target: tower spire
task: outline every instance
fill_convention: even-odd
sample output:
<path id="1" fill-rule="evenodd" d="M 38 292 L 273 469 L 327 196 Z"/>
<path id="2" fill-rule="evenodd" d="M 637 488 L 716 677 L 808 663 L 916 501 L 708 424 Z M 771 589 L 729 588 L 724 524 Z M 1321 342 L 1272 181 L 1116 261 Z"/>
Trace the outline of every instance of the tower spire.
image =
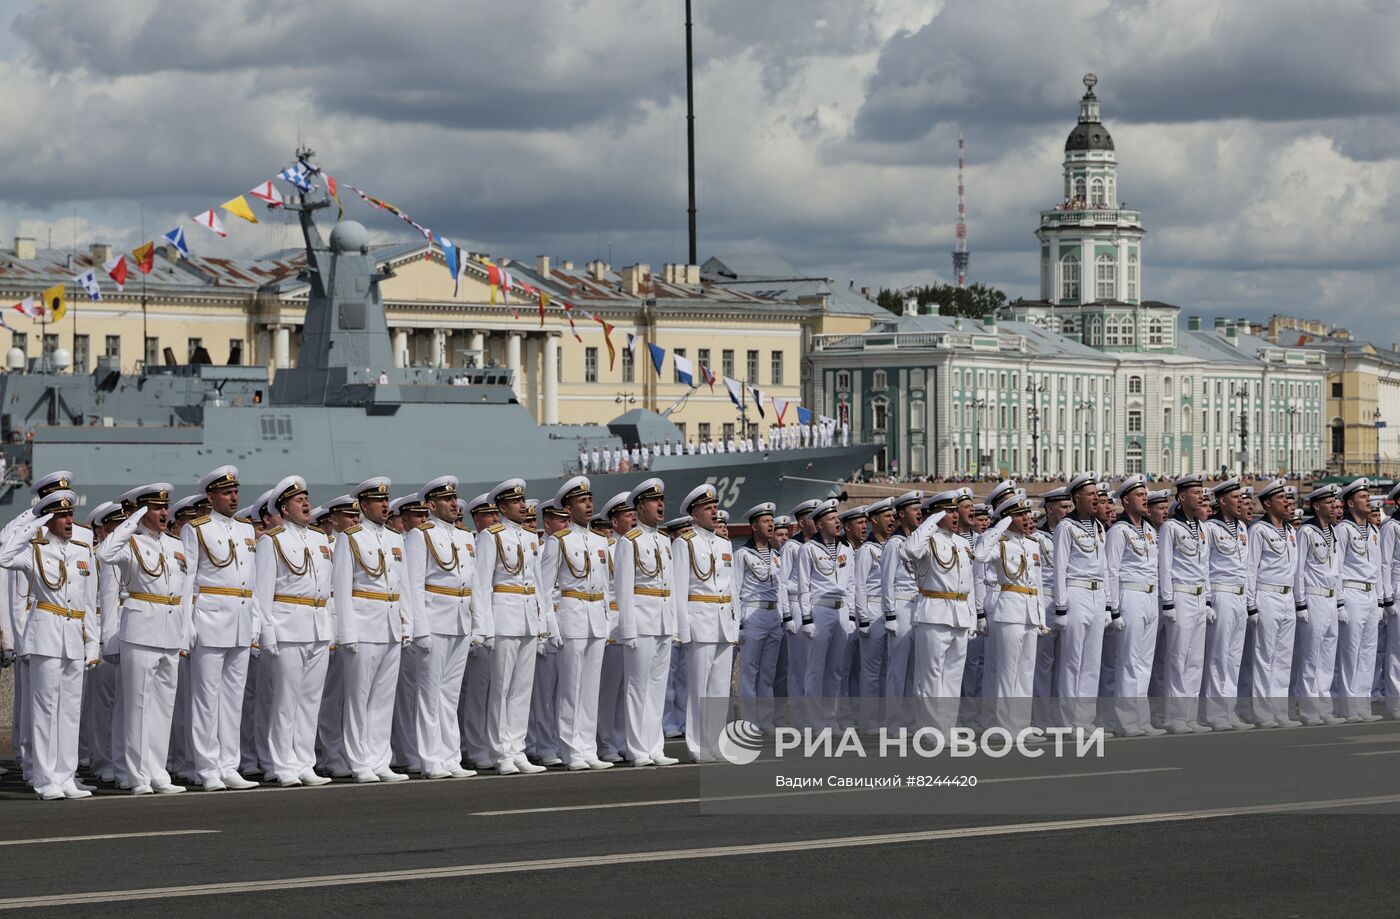
<path id="1" fill-rule="evenodd" d="M 955 247 L 952 254 L 954 271 L 959 288 L 966 285 L 966 274 L 970 259 L 970 254 L 967 249 L 967 228 L 964 196 L 965 192 L 964 175 L 964 155 L 965 147 L 963 134 L 960 130 L 958 145 L 957 208 L 957 217 L 955 227 Z"/>

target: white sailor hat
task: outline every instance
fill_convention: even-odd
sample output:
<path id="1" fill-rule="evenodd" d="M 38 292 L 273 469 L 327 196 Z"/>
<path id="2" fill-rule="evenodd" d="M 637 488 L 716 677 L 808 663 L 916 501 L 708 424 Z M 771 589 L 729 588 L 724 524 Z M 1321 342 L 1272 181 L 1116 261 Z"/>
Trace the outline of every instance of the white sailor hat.
<path id="1" fill-rule="evenodd" d="M 248 505 L 235 511 L 233 515 L 233 519 L 242 522 L 251 523 L 254 518 L 254 505 Z"/>
<path id="2" fill-rule="evenodd" d="M 866 513 L 867 517 L 872 518 L 884 512 L 894 510 L 894 500 L 891 496 L 877 500 L 866 507 Z"/>
<path id="3" fill-rule="evenodd" d="M 820 501 L 812 513 L 812 518 L 814 522 L 830 514 L 834 514 L 838 512 L 839 504 L 837 500 L 833 498 Z"/>
<path id="4" fill-rule="evenodd" d="M 1293 510 L 1293 519 L 1296 521 L 1301 521 L 1304 517 L 1304 512 L 1302 508 L 1298 507 Z"/>
<path id="5" fill-rule="evenodd" d="M 1307 495 L 1305 500 L 1310 504 L 1318 500 L 1334 497 L 1338 497 L 1340 491 L 1337 485 L 1333 484 L 1318 487 Z"/>
<path id="6" fill-rule="evenodd" d="M 994 508 L 998 506 L 1006 496 L 1012 494 L 1018 487 L 1017 483 L 1015 479 L 1006 479 L 999 483 L 988 495 L 986 502 L 990 507 Z"/>
<path id="7" fill-rule="evenodd" d="M 425 502 L 430 499 L 453 498 L 458 498 L 457 490 L 459 483 L 457 477 L 450 475 L 444 475 L 436 478 L 425 484 L 418 492 L 419 501 Z"/>
<path id="8" fill-rule="evenodd" d="M 544 516 L 559 518 L 566 518 L 569 516 L 568 511 L 561 507 L 557 501 L 552 498 L 538 504 L 538 512 Z"/>
<path id="9" fill-rule="evenodd" d="M 1145 476 L 1141 474 L 1134 474 L 1128 476 L 1121 481 L 1115 493 L 1116 498 L 1120 501 L 1129 493 L 1139 488 L 1147 490 L 1147 485 Z"/>
<path id="10" fill-rule="evenodd" d="M 497 512 L 498 509 L 488 494 L 484 493 L 475 497 L 466 503 L 465 512 L 470 515 Z"/>
<path id="11" fill-rule="evenodd" d="M 119 514 L 125 516 L 123 509 L 119 503 L 108 501 L 99 504 L 89 513 L 85 521 L 89 529 L 98 525 L 104 525 L 107 517 Z"/>
<path id="12" fill-rule="evenodd" d="M 1097 487 L 1097 478 L 1093 472 L 1084 472 L 1073 477 L 1065 487 L 1066 497 L 1072 497 L 1078 490 L 1091 485 Z"/>
<path id="13" fill-rule="evenodd" d="M 206 473 L 199 481 L 199 491 L 207 493 L 239 486 L 239 471 L 237 467 L 232 465 L 222 465 Z"/>
<path id="14" fill-rule="evenodd" d="M 536 516 L 540 509 L 541 503 L 539 499 L 528 498 L 524 499 L 526 512 L 532 516 Z"/>
<path id="15" fill-rule="evenodd" d="M 1002 500 L 995 509 L 998 516 L 1003 517 L 1034 512 L 1025 490 L 1015 489 Z"/>
<path id="16" fill-rule="evenodd" d="M 1217 500 L 1223 496 L 1239 490 L 1243 487 L 1241 479 L 1237 476 L 1233 476 L 1220 482 L 1211 489 L 1211 493 Z"/>
<path id="17" fill-rule="evenodd" d="M 587 476 L 579 475 L 568 480 L 559 488 L 554 498 L 554 503 L 561 508 L 567 507 L 568 502 L 576 498 L 592 495 L 590 481 Z"/>
<path id="18" fill-rule="evenodd" d="M 791 515 L 795 520 L 799 520 L 813 513 L 819 504 L 821 503 L 819 499 L 807 499 L 796 505 L 792 510 Z"/>
<path id="19" fill-rule="evenodd" d="M 117 499 L 117 502 L 123 505 L 128 511 L 133 510 L 136 506 L 136 502 L 137 496 L 147 487 L 144 485 L 140 485 L 129 489 L 121 494 Z"/>
<path id="20" fill-rule="evenodd" d="M 692 517 L 688 515 L 684 515 L 665 522 L 661 525 L 661 529 L 672 531 L 678 530 L 690 526 L 693 521 Z"/>
<path id="21" fill-rule="evenodd" d="M 868 507 L 864 505 L 858 505 L 840 513 L 840 520 L 843 522 L 866 516 L 868 512 Z"/>
<path id="22" fill-rule="evenodd" d="M 391 508 L 397 503 L 397 511 L 400 513 L 408 512 L 424 514 L 429 513 L 429 508 L 419 497 L 416 492 L 410 494 L 397 501 L 391 503 Z"/>
<path id="23" fill-rule="evenodd" d="M 1290 485 L 1286 487 L 1285 492 L 1291 497 L 1295 499 L 1298 497 L 1299 491 L 1298 487 L 1295 485 Z"/>
<path id="24" fill-rule="evenodd" d="M 499 507 L 500 501 L 511 500 L 525 500 L 526 483 L 523 479 L 513 478 L 500 483 L 488 492 L 488 497 L 491 503 Z"/>
<path id="25" fill-rule="evenodd" d="M 260 518 L 269 514 L 269 512 L 276 514 L 275 509 L 270 509 L 270 504 L 275 495 L 275 491 L 270 489 L 261 494 L 252 506 L 253 514 Z"/>
<path id="26" fill-rule="evenodd" d="M 1255 491 L 1253 487 L 1247 486 L 1243 486 L 1240 490 L 1241 495 L 1245 498 L 1251 500 L 1255 499 Z"/>
<path id="27" fill-rule="evenodd" d="M 1205 475 L 1202 473 L 1193 473 L 1177 477 L 1174 481 L 1174 489 L 1178 492 L 1185 489 L 1199 486 L 1204 488 L 1205 480 Z"/>
<path id="28" fill-rule="evenodd" d="M 693 489 L 686 497 L 681 505 L 681 509 L 687 513 L 691 513 L 699 507 L 718 503 L 717 494 L 714 486 L 710 484 L 703 484 Z"/>
<path id="29" fill-rule="evenodd" d="M 398 516 L 403 512 L 404 508 L 412 503 L 417 501 L 417 495 L 406 495 L 391 500 L 389 507 L 389 512 L 390 516 Z M 415 510 L 412 506 L 408 510 Z"/>
<path id="30" fill-rule="evenodd" d="M 73 472 L 64 470 L 51 472 L 33 482 L 31 488 L 33 493 L 41 498 L 60 490 L 66 490 L 71 489 L 74 483 Z"/>
<path id="31" fill-rule="evenodd" d="M 353 496 L 348 494 L 344 494 L 333 499 L 326 505 L 326 509 L 331 513 L 353 513 L 357 514 L 360 512 L 359 501 Z"/>
<path id="32" fill-rule="evenodd" d="M 1364 490 L 1369 490 L 1369 480 L 1365 477 L 1360 477 L 1345 485 L 1340 486 L 1339 494 L 1342 499 L 1346 500 L 1359 491 Z"/>
<path id="33" fill-rule="evenodd" d="M 361 500 L 370 499 L 390 499 L 389 491 L 393 482 L 387 477 L 383 476 L 375 476 L 363 482 L 352 491 L 355 497 Z"/>
<path id="34" fill-rule="evenodd" d="M 1067 486 L 1058 486 L 1044 492 L 1041 496 L 1043 502 L 1047 503 L 1051 501 L 1066 500 L 1070 498 Z"/>
<path id="35" fill-rule="evenodd" d="M 311 513 L 311 518 L 315 523 L 329 517 L 331 512 L 323 505 L 312 508 Z"/>
<path id="36" fill-rule="evenodd" d="M 283 478 L 269 493 L 274 496 L 272 503 L 274 510 L 280 511 L 281 507 L 287 502 L 300 495 L 306 495 L 308 492 L 304 478 L 294 475 Z"/>
<path id="37" fill-rule="evenodd" d="M 791 529 L 795 524 L 794 519 L 788 515 L 775 515 L 774 522 L 775 529 L 782 528 Z"/>
<path id="38" fill-rule="evenodd" d="M 628 495 L 627 502 L 632 508 L 636 508 L 639 501 L 648 499 L 663 498 L 665 493 L 664 482 L 658 478 L 649 478 L 635 486 Z"/>
<path id="39" fill-rule="evenodd" d="M 1369 506 L 1372 511 L 1376 511 L 1383 510 L 1385 503 L 1385 498 L 1378 495 L 1372 495 L 1369 500 Z"/>
<path id="40" fill-rule="evenodd" d="M 720 508 L 716 513 L 716 519 L 718 523 L 728 524 L 730 521 L 730 515 L 728 510 Z"/>
<path id="41" fill-rule="evenodd" d="M 1148 500 L 1149 505 L 1154 504 L 1167 503 L 1172 501 L 1173 497 L 1172 491 L 1168 489 L 1149 491 Z"/>
<path id="42" fill-rule="evenodd" d="M 620 492 L 609 499 L 602 506 L 599 516 L 605 519 L 609 519 L 616 513 L 624 513 L 633 509 L 630 503 L 630 494 L 626 492 Z"/>
<path id="43" fill-rule="evenodd" d="M 921 503 L 924 497 L 922 492 L 917 490 L 904 493 L 893 499 L 892 505 L 894 509 L 898 510 L 911 505 Z"/>
<path id="44" fill-rule="evenodd" d="M 745 514 L 745 518 L 751 522 L 759 517 L 766 516 L 774 516 L 776 519 L 776 504 L 772 502 L 762 502 L 749 509 Z"/>
<path id="45" fill-rule="evenodd" d="M 1400 502 L 1400 484 L 1396 484 L 1390 491 L 1387 496 L 1388 499 L 1393 502 Z"/>
<path id="46" fill-rule="evenodd" d="M 157 508 L 169 506 L 171 492 L 174 488 L 170 483 L 160 482 L 145 485 L 133 490 L 135 494 L 133 498 L 135 504 Z"/>
<path id="47" fill-rule="evenodd" d="M 950 489 L 929 496 L 923 505 L 925 512 L 932 510 L 950 510 L 956 507 L 962 495 L 963 489 Z"/>
<path id="48" fill-rule="evenodd" d="M 1287 481 L 1283 478 L 1275 478 L 1259 489 L 1256 496 L 1262 501 L 1275 495 L 1287 492 Z"/>
<path id="49" fill-rule="evenodd" d="M 1102 480 L 1096 483 L 1096 487 L 1100 495 L 1106 498 L 1111 496 L 1113 492 L 1112 486 L 1108 480 Z"/>
<path id="50" fill-rule="evenodd" d="M 74 492 L 68 489 L 60 489 L 50 492 L 39 499 L 35 506 L 34 511 L 37 515 L 50 514 L 73 514 L 77 506 L 78 497 Z"/>

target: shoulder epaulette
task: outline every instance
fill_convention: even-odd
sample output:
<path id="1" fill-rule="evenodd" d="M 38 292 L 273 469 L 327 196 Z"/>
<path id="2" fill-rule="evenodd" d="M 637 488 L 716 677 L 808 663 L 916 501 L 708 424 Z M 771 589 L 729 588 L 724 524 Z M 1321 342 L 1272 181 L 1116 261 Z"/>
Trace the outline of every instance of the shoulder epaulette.
<path id="1" fill-rule="evenodd" d="M 688 541 L 694 539 L 698 533 L 693 529 L 687 529 L 681 532 L 679 537 Z"/>
<path id="2" fill-rule="evenodd" d="M 312 525 L 307 527 L 308 530 L 318 533 L 322 535 L 326 535 L 324 530 L 321 526 Z"/>
<path id="3" fill-rule="evenodd" d="M 452 525 L 459 530 L 470 533 L 471 531 L 468 527 L 464 525 L 462 521 L 459 520 Z"/>
<path id="4" fill-rule="evenodd" d="M 610 534 L 607 538 L 607 542 L 610 547 L 614 545 L 617 541 L 615 537 Z"/>
<path id="5" fill-rule="evenodd" d="M 280 525 L 265 531 L 264 535 L 269 536 L 275 536 L 280 534 L 285 531 L 285 526 Z"/>
<path id="6" fill-rule="evenodd" d="M 643 531 L 640 527 L 634 527 L 624 534 L 627 539 L 635 541 L 641 536 Z"/>
<path id="7" fill-rule="evenodd" d="M 341 531 L 347 535 L 356 533 L 361 531 L 362 525 L 356 524 Z"/>
<path id="8" fill-rule="evenodd" d="M 422 531 L 428 531 L 433 529 L 433 525 L 425 522 L 425 523 L 418 525 L 415 529 Z"/>
<path id="9" fill-rule="evenodd" d="M 49 541 L 46 537 L 38 536 L 31 540 L 31 543 L 37 545 L 47 545 Z"/>
<path id="10" fill-rule="evenodd" d="M 551 535 L 562 543 L 566 536 L 569 531 L 567 529 L 558 531 Z"/>
<path id="11" fill-rule="evenodd" d="M 499 523 L 489 527 L 488 532 L 495 534 L 499 533 L 505 529 L 505 524 Z"/>
<path id="12" fill-rule="evenodd" d="M 85 541 L 73 539 L 69 541 L 76 545 L 81 546 L 85 548 L 91 548 L 90 544 Z"/>
<path id="13" fill-rule="evenodd" d="M 206 524 L 210 521 L 211 517 L 207 515 L 190 521 L 188 525 L 195 527 L 198 527 Z"/>

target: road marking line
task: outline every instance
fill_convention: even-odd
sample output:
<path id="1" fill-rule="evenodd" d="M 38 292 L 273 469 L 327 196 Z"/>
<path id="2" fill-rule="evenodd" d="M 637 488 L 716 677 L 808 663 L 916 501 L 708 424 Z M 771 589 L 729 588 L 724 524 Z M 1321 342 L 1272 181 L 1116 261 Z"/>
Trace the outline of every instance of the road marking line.
<path id="1" fill-rule="evenodd" d="M 655 806 L 666 806 L 718 801 L 733 801 L 878 790 L 883 791 L 902 790 L 892 789 L 839 788 L 791 792 L 781 792 L 747 795 L 699 797 L 560 806 L 475 812 L 468 816 L 499 816 Z M 980 780 L 978 784 L 1008 783 L 1054 779 L 1065 779 L 1180 771 L 1184 767 L 1155 767 L 1149 768 L 1033 776 L 1007 777 Z"/>
<path id="2" fill-rule="evenodd" d="M 865 836 L 790 840 L 781 842 L 611 854 L 347 874 L 270 879 L 253 879 L 221 883 L 101 891 L 0 899 L 0 910 L 24 909 L 234 894 L 456 878 L 567 869 L 603 867 L 621 865 L 854 848 L 1128 826 L 1349 807 L 1400 803 L 1400 794 L 1243 806 L 1228 808 L 1038 822 L 884 834 Z"/>
<path id="3" fill-rule="evenodd" d="M 1387 755 L 1400 754 L 1400 750 L 1384 750 L 1382 751 L 1374 751 L 1353 753 L 1348 755 L 1357 756 L 1366 756 Z"/>
<path id="4" fill-rule="evenodd" d="M 1361 744 L 1400 743 L 1400 732 L 1390 732 L 1373 734 L 1343 736 L 1340 740 L 1331 742 L 1293 745 L 1290 747 L 1297 748 L 1331 746 Z"/>
<path id="5" fill-rule="evenodd" d="M 198 829 L 194 830 L 165 831 L 105 834 L 84 836 L 68 836 L 9 840 L 0 840 L 0 846 L 14 846 L 103 840 L 192 835 L 217 834 L 221 830 Z"/>

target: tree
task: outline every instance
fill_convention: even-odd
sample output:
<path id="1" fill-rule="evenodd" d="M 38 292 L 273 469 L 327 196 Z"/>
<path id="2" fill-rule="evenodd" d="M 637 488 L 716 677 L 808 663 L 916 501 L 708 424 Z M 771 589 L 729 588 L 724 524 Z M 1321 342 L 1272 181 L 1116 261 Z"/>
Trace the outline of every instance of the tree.
<path id="1" fill-rule="evenodd" d="M 895 314 L 902 314 L 904 301 L 911 296 L 917 300 L 918 313 L 981 319 L 1005 306 L 1008 301 L 1007 295 L 1001 290 L 977 283 L 965 287 L 936 283 L 929 286 L 899 290 L 881 289 L 877 298 L 879 305 Z"/>

